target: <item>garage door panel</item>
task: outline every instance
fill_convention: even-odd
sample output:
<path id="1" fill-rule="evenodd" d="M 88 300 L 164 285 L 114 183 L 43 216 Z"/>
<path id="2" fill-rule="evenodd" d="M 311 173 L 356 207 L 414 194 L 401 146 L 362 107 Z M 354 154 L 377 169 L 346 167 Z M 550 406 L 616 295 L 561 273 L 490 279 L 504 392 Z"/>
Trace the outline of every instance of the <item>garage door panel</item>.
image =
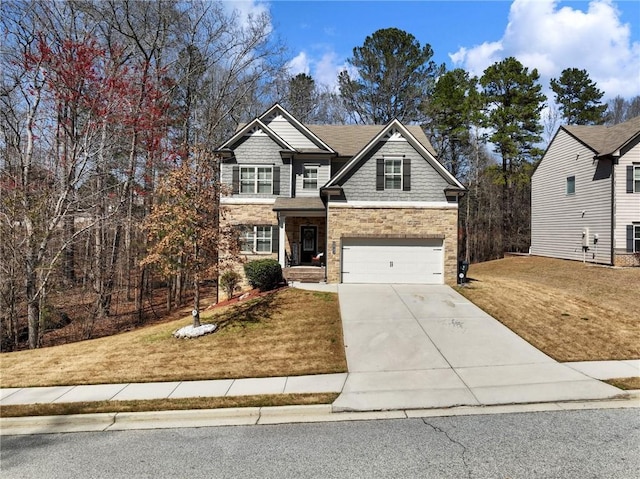
<path id="1" fill-rule="evenodd" d="M 443 284 L 443 241 L 439 239 L 399 239 L 377 238 L 344 239 L 343 248 L 342 281 L 346 283 L 410 283 Z"/>

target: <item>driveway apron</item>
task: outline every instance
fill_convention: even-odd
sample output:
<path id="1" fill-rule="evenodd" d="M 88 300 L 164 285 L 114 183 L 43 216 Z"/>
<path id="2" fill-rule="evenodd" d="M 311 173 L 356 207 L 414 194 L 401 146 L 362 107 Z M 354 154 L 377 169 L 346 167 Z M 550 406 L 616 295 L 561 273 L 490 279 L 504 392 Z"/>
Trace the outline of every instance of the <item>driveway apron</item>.
<path id="1" fill-rule="evenodd" d="M 620 394 L 619 390 L 557 362 L 535 348 L 449 287 L 442 285 L 361 285 L 341 284 L 338 289 L 349 373 L 342 392 L 333 405 L 334 411 L 358 411 L 429 408 L 468 405 L 487 405 L 597 399 L 610 398 Z"/>

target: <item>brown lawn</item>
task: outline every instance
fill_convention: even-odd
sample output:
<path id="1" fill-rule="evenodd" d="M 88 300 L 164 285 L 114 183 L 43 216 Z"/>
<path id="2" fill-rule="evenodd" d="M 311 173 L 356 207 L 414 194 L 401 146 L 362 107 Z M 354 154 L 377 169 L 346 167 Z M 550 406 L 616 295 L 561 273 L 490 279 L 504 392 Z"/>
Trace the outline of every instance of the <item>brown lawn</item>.
<path id="1" fill-rule="evenodd" d="M 504 259 L 471 265 L 468 275 L 471 280 L 467 287 L 457 289 L 461 293 L 533 345 L 559 361 L 619 360 L 640 358 L 640 268 L 613 268 L 577 262 L 538 257 L 511 257 Z"/>
<path id="2" fill-rule="evenodd" d="M 219 330 L 213 334 L 190 340 L 177 340 L 171 335 L 174 330 L 190 323 L 190 318 L 151 326 L 118 335 L 36 350 L 0 354 L 1 387 L 14 387 L 213 379 L 230 378 L 283 376 L 342 372 L 347 371 L 337 294 L 285 289 L 269 295 L 203 314 L 203 323 L 213 322 L 219 324 Z"/>

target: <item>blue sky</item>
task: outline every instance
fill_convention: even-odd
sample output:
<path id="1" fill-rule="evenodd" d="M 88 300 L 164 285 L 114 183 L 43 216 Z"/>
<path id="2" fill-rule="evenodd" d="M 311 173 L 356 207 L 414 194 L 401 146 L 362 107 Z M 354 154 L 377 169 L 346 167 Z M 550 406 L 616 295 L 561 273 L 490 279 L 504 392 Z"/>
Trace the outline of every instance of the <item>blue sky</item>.
<path id="1" fill-rule="evenodd" d="M 275 0 L 264 2 L 257 0 L 249 3 L 254 10 L 269 10 L 274 30 L 290 48 L 290 72 L 295 73 L 304 72 L 312 75 L 317 82 L 334 86 L 337 72 L 344 69 L 354 47 L 362 45 L 366 36 L 381 28 L 396 27 L 413 34 L 421 44 L 429 43 L 434 51 L 434 61 L 446 63 L 448 69 L 461 67 L 479 76 L 487 66 L 508 56 L 516 56 L 526 67 L 538 69 L 546 89 L 550 78 L 557 77 L 565 67 L 585 68 L 605 93 L 605 99 L 620 95 L 627 99 L 640 94 L 640 2 L 635 0 L 556 1 L 552 0 L 474 1 L 321 1 L 297 1 Z M 245 2 L 241 10 L 250 10 Z"/>

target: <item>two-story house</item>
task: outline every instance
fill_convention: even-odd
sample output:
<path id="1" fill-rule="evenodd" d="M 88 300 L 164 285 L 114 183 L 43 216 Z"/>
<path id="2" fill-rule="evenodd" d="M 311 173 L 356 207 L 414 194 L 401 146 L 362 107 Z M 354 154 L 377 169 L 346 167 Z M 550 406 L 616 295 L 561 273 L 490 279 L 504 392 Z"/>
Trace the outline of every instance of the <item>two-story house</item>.
<path id="1" fill-rule="evenodd" d="M 640 116 L 626 122 L 612 126 L 564 126 L 560 128 L 549 145 L 532 178 L 531 254 L 536 255 L 624 266 L 638 265 L 640 249 Z"/>
<path id="2" fill-rule="evenodd" d="M 406 126 L 395 120 L 386 125 L 304 125 L 277 104 L 241 128 L 216 151 L 222 157 L 221 180 L 230 187 L 231 193 L 220 200 L 225 209 L 224 219 L 239 230 L 242 252 L 248 260 L 269 256 L 277 259 L 283 267 L 318 264 L 326 266 L 325 279 L 332 283 L 413 283 L 438 284 L 454 282 L 457 268 L 458 198 L 464 191 L 464 186 L 437 161 L 434 150 L 419 126 Z"/>

